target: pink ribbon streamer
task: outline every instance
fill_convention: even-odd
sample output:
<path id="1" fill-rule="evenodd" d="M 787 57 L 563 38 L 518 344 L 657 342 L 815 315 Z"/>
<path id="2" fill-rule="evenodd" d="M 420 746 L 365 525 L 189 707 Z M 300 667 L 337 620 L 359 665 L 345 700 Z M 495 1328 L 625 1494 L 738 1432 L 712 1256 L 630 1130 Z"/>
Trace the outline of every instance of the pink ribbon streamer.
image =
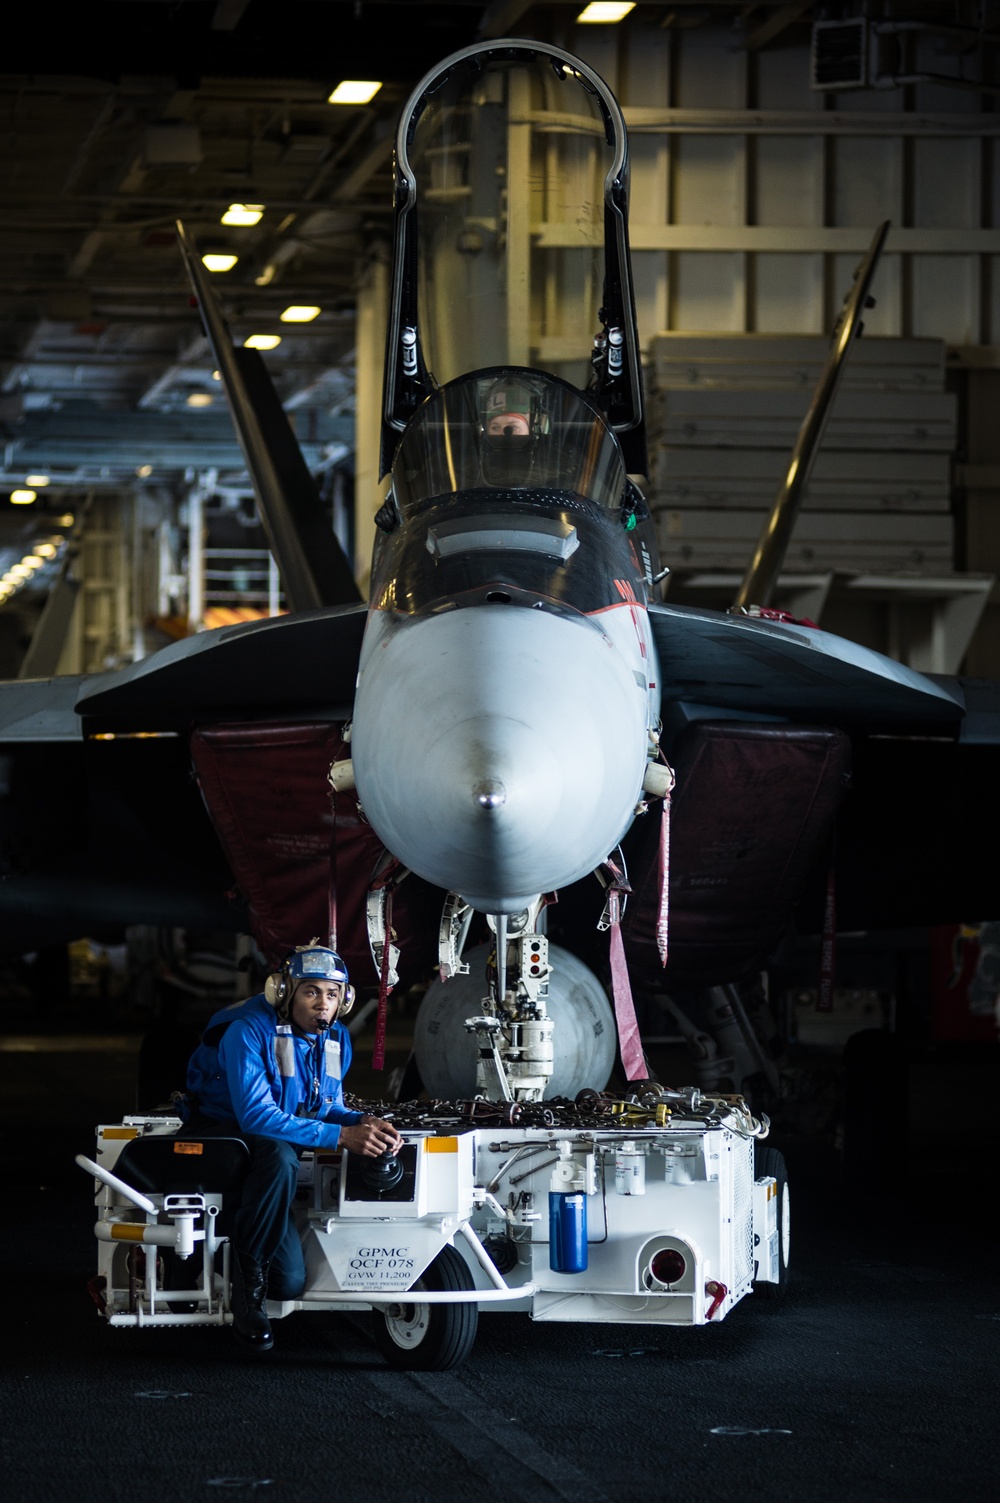
<path id="1" fill-rule="evenodd" d="M 626 1077 L 629 1081 L 646 1078 L 647 1069 L 635 1012 L 620 926 L 620 893 L 613 889 L 609 892 L 610 912 L 610 959 L 612 987 L 621 1058 Z"/>
<path id="2" fill-rule="evenodd" d="M 836 935 L 835 873 L 832 861 L 828 872 L 820 963 L 820 977 L 816 1008 L 816 1012 L 827 1013 L 832 1012 L 835 974 Z"/>
<path id="3" fill-rule="evenodd" d="M 656 940 L 658 953 L 662 965 L 666 967 L 668 956 L 669 881 L 669 857 L 671 796 L 668 791 L 663 800 L 660 831 L 658 872 L 659 898 L 656 926 Z"/>
<path id="4" fill-rule="evenodd" d="M 390 990 L 389 981 L 389 968 L 392 926 L 393 887 L 390 883 L 387 888 L 384 915 L 384 934 L 380 973 L 380 979 L 375 1040 L 372 1061 L 372 1069 L 380 1071 L 384 1068 L 387 1024 L 387 1001 Z"/>

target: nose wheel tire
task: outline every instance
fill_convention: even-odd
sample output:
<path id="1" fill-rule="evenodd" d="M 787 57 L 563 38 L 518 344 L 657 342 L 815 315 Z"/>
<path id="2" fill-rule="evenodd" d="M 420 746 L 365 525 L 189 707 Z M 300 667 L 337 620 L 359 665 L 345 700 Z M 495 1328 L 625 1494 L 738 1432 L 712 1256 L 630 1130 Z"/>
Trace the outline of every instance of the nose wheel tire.
<path id="1" fill-rule="evenodd" d="M 375 1341 L 389 1365 L 401 1370 L 442 1371 L 455 1368 L 466 1358 L 474 1343 L 478 1322 L 478 1306 L 474 1303 L 442 1304 L 420 1302 L 419 1291 L 456 1292 L 473 1289 L 474 1282 L 465 1261 L 453 1247 L 445 1246 L 411 1290 L 396 1303 L 376 1308 L 373 1313 Z"/>

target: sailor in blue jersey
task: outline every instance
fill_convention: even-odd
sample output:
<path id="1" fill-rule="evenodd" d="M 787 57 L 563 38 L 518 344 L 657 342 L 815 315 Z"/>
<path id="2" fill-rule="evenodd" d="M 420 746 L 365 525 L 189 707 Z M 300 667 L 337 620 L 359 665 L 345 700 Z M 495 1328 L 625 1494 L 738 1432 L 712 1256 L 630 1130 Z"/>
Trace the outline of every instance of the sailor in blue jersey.
<path id="1" fill-rule="evenodd" d="M 303 1150 L 342 1147 L 369 1158 L 396 1151 L 402 1139 L 390 1123 L 346 1108 L 343 1097 L 343 1080 L 351 1059 L 351 1040 L 339 1017 L 350 1010 L 354 996 L 343 961 L 333 950 L 314 944 L 297 949 L 278 973 L 268 977 L 264 993 L 214 1014 L 188 1066 L 186 1135 L 239 1136 L 250 1150 L 251 1166 L 232 1225 L 232 1303 L 234 1332 L 254 1351 L 270 1350 L 273 1337 L 264 1306 L 266 1298 L 295 1299 L 302 1293 L 306 1274 L 298 1232 L 291 1211 L 297 1183 L 298 1161 Z"/>

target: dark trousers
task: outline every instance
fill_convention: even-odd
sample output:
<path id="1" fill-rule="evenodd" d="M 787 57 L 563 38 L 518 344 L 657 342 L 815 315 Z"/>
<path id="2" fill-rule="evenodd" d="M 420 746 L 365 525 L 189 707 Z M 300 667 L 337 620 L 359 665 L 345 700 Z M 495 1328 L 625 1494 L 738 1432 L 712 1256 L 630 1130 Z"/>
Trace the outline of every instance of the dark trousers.
<path id="1" fill-rule="evenodd" d="M 224 1214 L 225 1229 L 237 1251 L 269 1267 L 267 1282 L 268 1297 L 275 1300 L 297 1299 L 305 1286 L 306 1270 L 298 1232 L 291 1212 L 297 1185 L 298 1164 L 302 1149 L 285 1141 L 242 1131 L 236 1122 L 220 1122 L 195 1115 L 182 1128 L 184 1136 L 196 1135 L 239 1138 L 247 1145 L 251 1161 L 238 1206 L 232 1216 Z"/>

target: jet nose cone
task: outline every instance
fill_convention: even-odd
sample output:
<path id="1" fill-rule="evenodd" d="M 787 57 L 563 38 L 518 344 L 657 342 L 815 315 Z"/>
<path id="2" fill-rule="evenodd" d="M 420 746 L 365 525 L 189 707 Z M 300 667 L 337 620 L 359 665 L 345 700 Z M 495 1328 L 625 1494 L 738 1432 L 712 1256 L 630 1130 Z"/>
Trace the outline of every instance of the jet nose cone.
<path id="1" fill-rule="evenodd" d="M 589 620 L 510 606 L 480 606 L 397 623 L 375 619 L 366 637 L 353 720 L 352 757 L 360 800 L 367 818 L 388 849 L 415 872 L 487 912 L 517 912 L 535 894 L 563 886 L 594 868 L 623 834 L 639 794 L 645 763 L 646 697 L 626 663 Z"/>
<path id="2" fill-rule="evenodd" d="M 507 796 L 505 786 L 498 778 L 484 780 L 476 785 L 473 790 L 474 801 L 478 807 L 487 811 L 498 809 L 506 802 Z"/>

